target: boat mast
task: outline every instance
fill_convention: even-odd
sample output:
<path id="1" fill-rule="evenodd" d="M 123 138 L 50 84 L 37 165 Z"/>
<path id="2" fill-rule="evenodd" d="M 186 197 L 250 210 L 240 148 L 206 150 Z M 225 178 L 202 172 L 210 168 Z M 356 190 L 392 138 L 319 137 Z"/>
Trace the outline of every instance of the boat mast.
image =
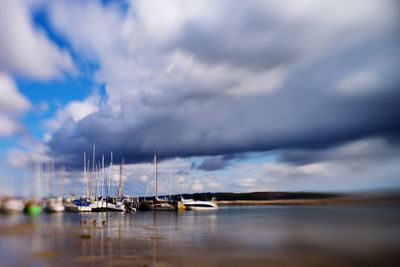
<path id="1" fill-rule="evenodd" d="M 61 177 L 61 197 L 64 197 L 65 193 L 65 182 L 66 184 L 65 177 L 65 167 L 64 165 L 60 167 Z"/>
<path id="2" fill-rule="evenodd" d="M 105 180 L 104 167 L 104 153 L 102 156 L 101 176 L 102 186 L 102 197 L 104 197 L 106 189 L 105 188 L 106 184 Z"/>
<path id="3" fill-rule="evenodd" d="M 34 189 L 32 195 L 32 197 L 41 199 L 41 185 L 42 167 L 42 163 L 38 161 L 36 162 L 35 163 L 35 174 Z"/>
<path id="4" fill-rule="evenodd" d="M 169 180 L 169 200 L 171 200 L 171 182 L 172 170 L 170 167 Z"/>
<path id="5" fill-rule="evenodd" d="M 157 160 L 158 152 L 159 151 L 155 150 L 154 160 L 155 164 L 155 176 L 156 180 L 155 189 L 155 194 L 157 200 L 158 197 L 158 169 Z"/>
<path id="6" fill-rule="evenodd" d="M 122 198 L 122 173 L 124 161 L 123 158 L 120 166 L 119 182 L 118 187 L 118 197 L 119 199 Z"/>
<path id="7" fill-rule="evenodd" d="M 50 164 L 50 197 L 54 197 L 55 193 L 54 195 L 54 168 L 55 162 L 54 164 L 54 159 L 51 159 Z"/>
<path id="8" fill-rule="evenodd" d="M 89 191 L 89 198 L 91 202 L 93 199 L 93 174 L 94 176 L 96 171 L 95 168 L 95 143 L 93 143 L 93 155 L 92 168 L 92 172 L 90 176 Z"/>
<path id="9" fill-rule="evenodd" d="M 113 164 L 113 153 L 111 150 L 111 155 L 110 168 L 109 183 L 109 191 L 111 196 L 113 190 L 112 188 L 113 176 L 112 178 L 113 174 L 112 168 Z"/>
<path id="10" fill-rule="evenodd" d="M 87 168 L 86 164 L 87 166 L 86 156 L 86 152 L 84 152 L 83 163 L 84 180 L 85 187 L 84 192 L 85 190 L 84 194 L 85 196 L 89 196 L 88 188 L 87 173 Z"/>

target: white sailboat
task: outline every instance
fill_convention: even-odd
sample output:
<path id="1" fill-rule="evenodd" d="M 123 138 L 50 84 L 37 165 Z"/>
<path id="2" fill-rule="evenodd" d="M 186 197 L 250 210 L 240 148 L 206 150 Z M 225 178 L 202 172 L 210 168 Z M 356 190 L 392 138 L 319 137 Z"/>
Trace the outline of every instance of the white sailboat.
<path id="1" fill-rule="evenodd" d="M 65 209 L 63 202 L 61 197 L 59 198 L 50 197 L 46 202 L 45 207 L 44 206 L 45 211 L 52 213 L 57 212 L 63 212 Z M 54 195 L 54 161 L 51 161 L 49 164 L 49 176 L 50 182 L 49 180 L 50 186 L 50 194 L 53 195 Z"/>
<path id="2" fill-rule="evenodd" d="M 175 211 L 176 209 L 176 207 L 170 204 L 169 201 L 162 200 L 158 198 L 158 164 L 157 160 L 158 158 L 158 154 L 156 150 L 154 157 L 155 171 L 156 184 L 155 182 L 155 199 L 154 197 L 153 203 L 149 204 L 148 207 L 150 210 L 159 211 Z"/>
<path id="3" fill-rule="evenodd" d="M 66 210 L 72 212 L 90 212 L 92 211 L 92 207 L 91 209 L 90 204 L 89 199 L 85 198 L 78 198 L 80 199 L 76 199 L 71 202 L 65 203 L 64 205 Z"/>
<path id="4" fill-rule="evenodd" d="M 87 197 L 84 197 L 72 200 L 66 201 L 66 203 L 64 203 L 65 209 L 66 211 L 73 212 L 89 212 L 93 211 L 90 205 L 90 198 L 92 194 L 92 177 L 90 176 L 89 192 L 87 192 Z M 90 165 L 89 161 L 90 160 L 86 161 L 86 153 L 84 153 L 84 181 L 86 181 L 87 177 L 87 169 L 88 171 Z"/>
<path id="5" fill-rule="evenodd" d="M 63 212 L 65 209 L 65 207 L 63 203 L 62 198 L 52 198 L 47 201 L 45 208 L 46 211 L 51 213 L 56 212 Z"/>

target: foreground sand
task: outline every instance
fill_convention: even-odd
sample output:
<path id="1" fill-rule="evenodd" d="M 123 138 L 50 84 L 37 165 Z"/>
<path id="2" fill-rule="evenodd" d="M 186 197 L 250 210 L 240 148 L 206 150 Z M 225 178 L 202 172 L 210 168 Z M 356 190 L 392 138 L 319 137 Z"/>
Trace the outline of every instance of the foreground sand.
<path id="1" fill-rule="evenodd" d="M 38 227 L 45 228 L 47 233 L 43 232 L 41 234 L 44 241 L 50 243 L 48 249 L 33 249 L 25 251 L 19 251 L 21 258 L 17 266 L 144 266 L 240 266 L 378 266 L 382 261 L 388 266 L 399 262 L 395 251 L 390 251 L 377 257 L 352 258 L 345 255 L 341 255 L 316 247 L 305 247 L 299 244 L 292 244 L 284 248 L 279 248 L 275 251 L 249 251 L 244 248 L 242 251 L 224 244 L 211 244 L 207 247 L 199 247 L 188 244 L 171 243 L 166 237 L 156 233 L 155 229 L 147 227 L 141 227 L 137 237 L 124 238 L 122 232 L 120 237 L 110 237 L 104 234 L 106 226 L 72 227 L 62 230 L 46 225 L 35 226 L 31 224 L 23 224 L 0 228 L 0 238 L 11 235 L 23 239 L 30 238 L 39 231 Z M 11 266 L 9 262 L 1 262 L 0 266 Z"/>

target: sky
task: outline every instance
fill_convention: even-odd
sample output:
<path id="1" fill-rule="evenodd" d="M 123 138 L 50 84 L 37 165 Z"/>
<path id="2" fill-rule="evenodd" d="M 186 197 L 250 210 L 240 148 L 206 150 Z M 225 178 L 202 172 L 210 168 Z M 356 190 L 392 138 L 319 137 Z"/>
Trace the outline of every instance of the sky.
<path id="1" fill-rule="evenodd" d="M 162 193 L 195 192 L 314 191 L 348 192 L 398 189 L 400 185 L 400 60 L 400 29 L 399 2 L 394 0 L 349 0 L 344 2 L 331 0 L 236 1 L 232 0 L 180 0 L 91 1 L 2 0 L 0 4 L 0 151 L 0 194 L 34 194 L 35 166 L 42 165 L 45 171 L 49 162 L 55 161 L 56 191 L 80 194 L 84 193 L 83 162 L 84 151 L 91 160 L 92 146 L 96 143 L 96 165 L 104 157 L 106 166 L 110 164 L 112 150 L 114 166 L 111 172 L 104 171 L 115 183 L 118 178 L 118 165 L 124 160 L 123 176 L 125 193 L 135 195 L 151 194 L 154 187 L 153 155 L 155 150 L 159 151 L 160 181 L 159 188 Z M 46 189 L 48 179 L 44 171 L 40 182 Z M 59 169 L 64 167 L 67 172 L 61 182 Z"/>

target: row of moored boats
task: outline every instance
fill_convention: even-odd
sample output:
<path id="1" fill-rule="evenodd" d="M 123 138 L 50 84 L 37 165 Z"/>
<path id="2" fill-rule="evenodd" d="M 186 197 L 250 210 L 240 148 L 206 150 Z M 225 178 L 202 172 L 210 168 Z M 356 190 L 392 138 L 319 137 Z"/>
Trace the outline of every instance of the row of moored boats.
<path id="1" fill-rule="evenodd" d="M 138 210 L 169 211 L 186 210 L 208 210 L 217 209 L 218 207 L 214 200 L 210 201 L 204 201 L 189 199 L 184 199 L 182 196 L 179 201 L 173 200 L 167 200 L 156 197 L 151 200 L 147 200 L 139 201 L 139 199 L 129 198 L 115 199 L 117 198 L 110 198 L 91 200 L 88 198 L 63 198 L 51 198 L 40 200 L 36 199 L 6 198 L 0 199 L 0 212 L 5 213 L 20 213 L 24 212 L 30 214 L 39 214 L 42 212 L 47 212 L 51 213 L 56 212 L 134 212 Z"/>

